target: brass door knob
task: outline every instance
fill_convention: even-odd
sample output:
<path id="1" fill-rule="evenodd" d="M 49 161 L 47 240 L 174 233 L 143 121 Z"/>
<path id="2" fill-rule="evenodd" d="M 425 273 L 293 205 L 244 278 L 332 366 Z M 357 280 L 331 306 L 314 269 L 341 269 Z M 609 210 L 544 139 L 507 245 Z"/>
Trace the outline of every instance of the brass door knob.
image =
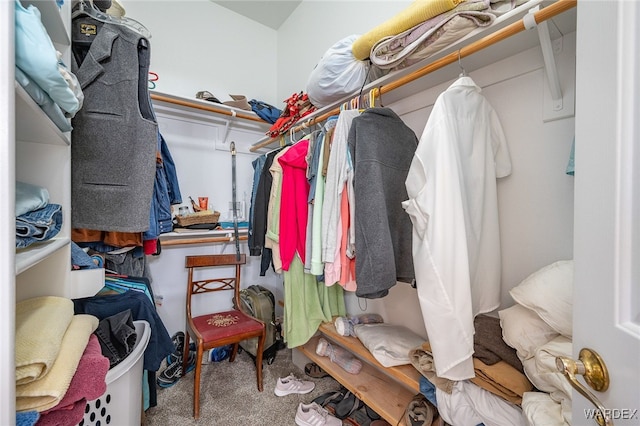
<path id="1" fill-rule="evenodd" d="M 582 375 L 586 383 L 593 389 L 600 392 L 604 392 L 608 389 L 610 381 L 608 371 L 604 362 L 600 356 L 594 350 L 587 348 L 583 348 L 579 353 L 579 360 L 574 360 L 568 357 L 556 357 L 556 365 L 558 369 L 569 381 L 572 387 L 591 402 L 598 409 L 595 419 L 600 426 L 612 426 L 613 422 L 609 417 L 608 412 L 595 395 L 577 380 L 576 375 Z"/>

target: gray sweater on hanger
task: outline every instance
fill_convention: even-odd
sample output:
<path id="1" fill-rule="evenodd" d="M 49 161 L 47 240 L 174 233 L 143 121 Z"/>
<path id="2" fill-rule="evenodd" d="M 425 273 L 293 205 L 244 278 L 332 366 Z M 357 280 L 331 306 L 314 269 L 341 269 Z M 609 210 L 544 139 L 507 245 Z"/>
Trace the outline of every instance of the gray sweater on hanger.
<path id="1" fill-rule="evenodd" d="M 418 142 L 417 136 L 391 109 L 378 107 L 365 110 L 362 114 L 353 120 L 348 139 L 349 150 L 354 166 L 355 223 L 356 295 L 365 298 L 379 298 L 387 295 L 389 290 L 398 281 L 411 283 L 415 277 L 413 266 L 412 247 L 412 222 L 400 204 L 408 198 L 405 182 Z"/>

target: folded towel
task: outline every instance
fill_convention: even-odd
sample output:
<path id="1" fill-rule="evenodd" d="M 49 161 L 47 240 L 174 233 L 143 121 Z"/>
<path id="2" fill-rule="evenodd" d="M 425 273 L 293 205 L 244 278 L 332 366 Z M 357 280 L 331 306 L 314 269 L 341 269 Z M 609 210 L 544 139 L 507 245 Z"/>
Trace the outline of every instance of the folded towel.
<path id="1" fill-rule="evenodd" d="M 16 304 L 16 331 L 15 344 L 16 384 L 21 385 L 37 380 L 46 375 L 51 368 L 58 355 L 63 337 L 74 315 L 74 306 L 72 301 L 66 298 L 49 296 L 26 299 Z"/>
<path id="2" fill-rule="evenodd" d="M 474 339 L 474 357 L 480 360 L 485 364 L 492 365 L 501 361 L 505 362 L 522 373 L 524 373 L 522 363 L 518 357 L 516 351 L 505 343 L 502 336 L 502 330 L 499 318 L 490 316 L 485 314 L 480 314 L 474 320 L 474 326 L 475 330 Z"/>
<path id="3" fill-rule="evenodd" d="M 87 400 L 83 398 L 82 399 L 65 407 L 65 409 L 54 409 L 46 414 L 41 413 L 40 417 L 34 426 L 53 426 L 76 425 L 82 421 L 87 405 Z"/>
<path id="4" fill-rule="evenodd" d="M 16 412 L 16 426 L 31 426 L 35 425 L 35 424 L 38 419 L 40 415 L 37 411 L 29 411 L 25 412 Z"/>
<path id="5" fill-rule="evenodd" d="M 56 406 L 62 399 L 68 390 L 71 380 L 77 369 L 79 362 L 91 335 L 98 325 L 98 319 L 91 315 L 74 315 L 63 337 L 59 353 L 50 370 L 44 377 L 26 384 L 16 385 L 16 411 L 27 411 L 34 410 L 41 412 Z"/>
<path id="6" fill-rule="evenodd" d="M 533 386 L 526 376 L 504 361 L 500 361 L 492 365 L 487 365 L 477 358 L 473 358 L 475 377 L 469 380 L 480 387 L 514 404 L 521 404 L 523 393 L 533 390 Z M 437 377 L 430 344 L 425 341 L 422 345 L 410 351 L 411 362 L 418 371 L 436 387 L 442 391 L 449 394 L 452 393 L 455 382 L 445 378 Z"/>
<path id="7" fill-rule="evenodd" d="M 15 206 L 15 215 L 17 216 L 45 207 L 49 202 L 49 193 L 47 189 L 43 187 L 19 181 L 16 182 L 15 197 L 16 201 Z"/>
<path id="8" fill-rule="evenodd" d="M 393 17 L 364 34 L 354 41 L 352 48 L 355 59 L 364 60 L 368 58 L 372 47 L 383 37 L 396 35 L 440 14 L 451 10 L 463 0 L 415 0 L 411 5 L 397 14 Z"/>
<path id="9" fill-rule="evenodd" d="M 473 359 L 476 377 L 470 379 L 471 382 L 488 391 L 514 404 L 521 405 L 522 403 L 523 394 L 533 390 L 533 386 L 525 375 L 504 361 L 500 361 L 492 365 L 488 365 L 476 358 Z"/>
<path id="10" fill-rule="evenodd" d="M 65 424 L 72 425 L 78 424 L 83 417 L 86 401 L 97 399 L 105 393 L 107 388 L 105 379 L 110 366 L 109 360 L 102 355 L 99 340 L 95 334 L 91 334 L 89 340 L 67 391 L 58 405 L 41 413 L 37 426 L 52 425 L 52 426 Z"/>

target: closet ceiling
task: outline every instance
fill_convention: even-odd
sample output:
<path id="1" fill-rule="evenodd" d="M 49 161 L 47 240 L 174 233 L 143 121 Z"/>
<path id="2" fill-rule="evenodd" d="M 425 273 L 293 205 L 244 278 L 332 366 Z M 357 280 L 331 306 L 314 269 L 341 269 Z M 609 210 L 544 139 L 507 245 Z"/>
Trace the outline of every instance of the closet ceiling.
<path id="1" fill-rule="evenodd" d="M 213 2 L 257 22 L 277 30 L 280 26 L 290 15 L 297 7 L 301 2 L 301 0 L 287 0 L 269 1 L 265 0 L 259 1 L 250 1 L 238 0 L 222 1 L 210 0 Z"/>

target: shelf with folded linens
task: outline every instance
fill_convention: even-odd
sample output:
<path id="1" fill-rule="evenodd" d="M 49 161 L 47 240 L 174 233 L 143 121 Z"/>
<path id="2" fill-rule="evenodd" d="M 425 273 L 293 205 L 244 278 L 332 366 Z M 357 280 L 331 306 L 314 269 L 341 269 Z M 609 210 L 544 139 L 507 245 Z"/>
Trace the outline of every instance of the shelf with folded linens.
<path id="1" fill-rule="evenodd" d="M 526 31 L 532 27 L 553 18 L 553 23 L 548 30 L 552 39 L 575 30 L 576 0 L 529 0 L 519 4 L 511 10 L 498 16 L 490 26 L 479 27 L 428 57 L 406 68 L 396 69 L 378 79 L 363 86 L 359 93 L 351 93 L 338 101 L 322 107 L 297 121 L 291 129 L 294 133 L 315 124 L 321 123 L 328 118 L 339 113 L 341 106 L 352 101 L 359 102 L 361 97 L 370 97 L 375 99 L 375 105 L 387 106 L 427 89 L 450 80 L 462 71 L 467 73 L 497 62 L 540 44 L 540 37 L 537 31 Z M 255 152 L 261 149 L 270 149 L 281 142 L 282 137 L 271 138 L 267 137 L 259 140 L 251 146 L 250 151 Z"/>
<path id="2" fill-rule="evenodd" d="M 317 364 L 330 375 L 391 424 L 402 424 L 407 405 L 419 391 L 419 381 L 420 373 L 411 365 L 405 365 L 393 367 L 384 367 L 378 362 L 364 345 L 355 337 L 339 335 L 332 323 L 322 323 L 319 328 L 319 334 L 315 336 L 304 345 L 298 348 L 302 354 Z M 351 374 L 333 362 L 327 357 L 321 356 L 316 353 L 317 341 L 323 337 L 347 350 L 362 361 L 363 366 L 358 374 Z"/>

